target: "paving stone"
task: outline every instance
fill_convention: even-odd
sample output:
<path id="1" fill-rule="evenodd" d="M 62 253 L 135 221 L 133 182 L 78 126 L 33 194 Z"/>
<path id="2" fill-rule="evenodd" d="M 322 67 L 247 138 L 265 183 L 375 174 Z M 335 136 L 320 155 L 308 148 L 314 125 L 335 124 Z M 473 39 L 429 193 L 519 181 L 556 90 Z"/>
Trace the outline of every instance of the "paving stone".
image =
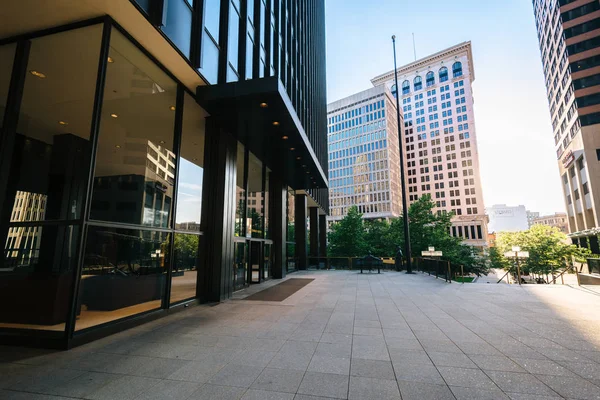
<path id="1" fill-rule="evenodd" d="M 48 389 L 46 393 L 63 396 L 79 398 L 83 398 L 96 391 L 115 380 L 119 379 L 119 375 L 110 374 L 95 372 L 85 372 L 85 373 L 75 378 Z"/>
<path id="2" fill-rule="evenodd" d="M 557 394 L 533 375 L 526 373 L 520 373 L 496 371 L 488 371 L 487 374 L 504 392 L 521 393 L 543 395 L 549 395 L 551 396 Z"/>
<path id="3" fill-rule="evenodd" d="M 483 370 L 507 371 L 508 372 L 526 372 L 522 367 L 517 364 L 507 357 L 503 356 L 479 355 L 471 355 L 470 359 L 477 364 L 477 366 Z"/>
<path id="4" fill-rule="evenodd" d="M 291 370 L 266 368 L 254 382 L 251 387 L 252 389 L 256 389 L 268 391 L 291 393 L 296 393 L 304 376 L 304 372 Z"/>
<path id="5" fill-rule="evenodd" d="M 167 377 L 169 379 L 194 382 L 199 383 L 206 383 L 226 365 L 225 363 L 212 361 L 198 362 L 194 361 L 179 369 Z"/>
<path id="6" fill-rule="evenodd" d="M 323 333 L 319 341 L 319 342 L 324 343 L 332 343 L 347 344 L 351 345 L 352 343 L 352 335 L 330 333 L 324 332 L 326 333 Z"/>
<path id="7" fill-rule="evenodd" d="M 445 385 L 437 385 L 417 382 L 405 381 L 398 381 L 398 384 L 403 400 L 454 400 L 455 398 L 449 388 Z"/>
<path id="8" fill-rule="evenodd" d="M 306 372 L 304 377 L 298 390 L 298 394 L 305 394 L 317 396 L 330 397 L 340 399 L 346 399 L 348 395 L 348 387 L 349 377 L 340 375 L 310 372 Z"/>
<path id="9" fill-rule="evenodd" d="M 368 360 L 353 358 L 351 364 L 350 376 L 356 376 L 374 378 L 378 379 L 391 380 L 395 379 L 394 371 L 391 362 L 387 361 L 373 360 Z"/>
<path id="10" fill-rule="evenodd" d="M 450 388 L 457 400 L 509 400 L 509 397 L 504 393 L 498 389 L 494 390 L 484 390 L 480 389 L 450 386 Z"/>
<path id="11" fill-rule="evenodd" d="M 547 359 L 539 360 L 535 359 L 519 358 L 515 358 L 511 358 L 524 369 L 528 372 L 534 374 L 552 375 L 563 376 L 572 376 L 575 374 L 573 372 L 553 361 Z"/>
<path id="12" fill-rule="evenodd" d="M 477 367 L 470 358 L 463 354 L 450 353 L 438 352 L 427 352 L 427 354 L 431 359 L 436 366 L 456 367 L 467 368 L 477 368 Z"/>
<path id="13" fill-rule="evenodd" d="M 261 390 L 249 389 L 243 396 L 241 400 L 293 400 L 295 396 L 293 393 L 287 393 L 268 391 Z"/>
<path id="14" fill-rule="evenodd" d="M 471 369 L 452 367 L 439 367 L 438 369 L 446 383 L 450 386 L 456 386 L 488 390 L 493 390 L 497 388 L 495 384 L 479 369 Z"/>
<path id="15" fill-rule="evenodd" d="M 387 380 L 363 377 L 352 376 L 350 378 L 350 382 L 348 394 L 348 399 L 353 400 L 374 400 L 387 399 L 385 400 L 401 399 L 400 393 L 398 389 L 398 383 L 394 380 Z"/>
<path id="16" fill-rule="evenodd" d="M 563 397 L 557 396 L 533 395 L 535 394 L 512 393 L 507 393 L 507 394 L 511 400 L 554 400 L 563 399 Z"/>
<path id="17" fill-rule="evenodd" d="M 248 388 L 256 379 L 260 374 L 263 368 L 241 365 L 229 364 L 223 368 L 210 379 L 208 383 L 212 384 Z"/>
<path id="18" fill-rule="evenodd" d="M 87 399 L 96 400 L 129 400 L 140 396 L 152 390 L 160 381 L 157 379 L 142 377 L 124 376 L 116 380 L 110 382 L 99 389 L 84 397 Z"/>
<path id="19" fill-rule="evenodd" d="M 175 400 L 186 399 L 200 388 L 201 384 L 189 382 L 183 382 L 167 380 L 162 380 L 156 385 L 152 387 L 151 391 L 144 393 L 140 396 L 135 398 L 135 400 Z"/>
<path id="20" fill-rule="evenodd" d="M 401 380 L 418 382 L 432 384 L 445 384 L 436 366 L 430 365 L 400 363 L 393 362 L 394 372 L 397 380 Z"/>
<path id="21" fill-rule="evenodd" d="M 331 373 L 336 374 L 345 375 L 349 375 L 350 365 L 350 358 L 343 358 L 323 356 L 319 356 L 315 354 L 312 358 L 307 370 L 313 372 Z"/>
<path id="22" fill-rule="evenodd" d="M 195 392 L 186 400 L 240 400 L 246 391 L 247 390 L 243 388 L 206 384 L 201 387 Z"/>
<path id="23" fill-rule="evenodd" d="M 569 398 L 584 399 L 600 399 L 600 387 L 593 384 L 588 381 L 578 377 L 553 376 L 543 375 L 536 375 L 538 379 L 543 382 L 557 393 L 562 396 Z"/>
<path id="24" fill-rule="evenodd" d="M 427 352 L 419 350 L 390 349 L 389 352 L 392 362 L 397 363 L 422 364 L 420 365 L 434 365 L 430 358 Z"/>
<path id="25" fill-rule="evenodd" d="M 231 362 L 233 364 L 252 366 L 263 367 L 267 366 L 277 353 L 273 351 L 250 350 L 246 350 L 245 352 L 234 358 Z"/>

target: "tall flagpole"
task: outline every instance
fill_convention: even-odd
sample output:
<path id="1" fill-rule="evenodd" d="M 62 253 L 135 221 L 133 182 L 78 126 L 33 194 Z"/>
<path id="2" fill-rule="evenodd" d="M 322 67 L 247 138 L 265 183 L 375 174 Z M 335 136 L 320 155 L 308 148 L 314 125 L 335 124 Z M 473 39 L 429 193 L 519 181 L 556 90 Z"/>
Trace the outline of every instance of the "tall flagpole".
<path id="1" fill-rule="evenodd" d="M 398 83 L 398 77 L 396 55 L 396 48 L 395 35 L 392 35 L 394 59 L 394 71 L 396 91 L 397 123 L 398 137 L 399 141 L 401 189 L 402 195 L 403 216 L 404 230 L 404 247 L 406 260 L 407 274 L 412 274 L 412 269 L 411 250 L 407 202 L 406 191 L 405 171 L 404 154 L 404 144 L 402 136 L 399 99 L 398 94 L 400 90 Z"/>

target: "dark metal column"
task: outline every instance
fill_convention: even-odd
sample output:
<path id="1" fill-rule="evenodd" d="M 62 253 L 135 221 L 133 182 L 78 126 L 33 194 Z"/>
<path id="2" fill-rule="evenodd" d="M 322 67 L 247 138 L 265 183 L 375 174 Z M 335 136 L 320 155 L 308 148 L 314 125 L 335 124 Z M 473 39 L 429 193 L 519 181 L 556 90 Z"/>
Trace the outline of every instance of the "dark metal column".
<path id="1" fill-rule="evenodd" d="M 327 257 L 327 222 L 326 217 L 328 216 L 324 215 L 319 215 L 319 257 Z"/>
<path id="2" fill-rule="evenodd" d="M 296 248 L 297 270 L 307 270 L 307 234 L 306 229 L 307 207 L 307 195 L 303 193 L 295 195 L 295 234 Z"/>
<path id="3" fill-rule="evenodd" d="M 600 254 L 600 248 L 598 238 L 598 236 L 594 235 L 593 235 L 589 237 L 589 243 L 590 249 L 593 254 Z"/>
<path id="4" fill-rule="evenodd" d="M 319 256 L 319 229 L 320 231 L 319 222 L 319 217 L 318 215 L 319 211 L 318 207 L 310 207 L 309 210 L 310 226 L 310 230 L 309 234 L 310 242 L 309 247 L 310 251 L 309 256 L 315 258 Z"/>
<path id="5" fill-rule="evenodd" d="M 273 245 L 273 263 L 271 272 L 274 279 L 280 279 L 285 278 L 287 269 L 287 247 L 286 243 L 287 237 L 287 186 L 283 183 L 282 179 L 271 173 L 269 182 L 270 186 L 269 190 L 271 209 L 270 219 Z"/>
<path id="6" fill-rule="evenodd" d="M 206 121 L 206 130 L 204 183 L 202 203 L 202 229 L 204 233 L 201 242 L 202 265 L 198 275 L 197 295 L 200 299 L 210 301 L 220 301 L 230 297 L 232 293 L 233 285 L 232 269 L 234 260 L 234 253 L 233 240 L 235 228 L 237 156 L 237 141 L 230 135 L 222 131 L 214 120 L 209 117 Z"/>

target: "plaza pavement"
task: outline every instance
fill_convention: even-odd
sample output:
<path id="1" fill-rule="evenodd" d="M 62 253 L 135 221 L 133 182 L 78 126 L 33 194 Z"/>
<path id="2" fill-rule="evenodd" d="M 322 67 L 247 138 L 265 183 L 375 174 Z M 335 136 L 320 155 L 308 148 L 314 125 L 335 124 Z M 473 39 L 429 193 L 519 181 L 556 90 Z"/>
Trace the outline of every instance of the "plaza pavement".
<path id="1" fill-rule="evenodd" d="M 246 295 L 279 282 L 273 281 L 236 293 L 233 300 L 213 306 L 193 307 L 165 318 L 65 352 L 57 352 L 11 347 L 0 347 L 0 400 L 127 399 L 261 400 L 390 399 L 418 400 L 437 399 L 600 399 L 600 292 L 589 289 L 558 285 L 450 284 L 423 274 L 408 275 L 394 272 L 362 275 L 351 271 L 313 271 L 293 274 L 288 277 L 314 277 L 314 281 L 281 303 L 270 303 L 242 300 Z"/>

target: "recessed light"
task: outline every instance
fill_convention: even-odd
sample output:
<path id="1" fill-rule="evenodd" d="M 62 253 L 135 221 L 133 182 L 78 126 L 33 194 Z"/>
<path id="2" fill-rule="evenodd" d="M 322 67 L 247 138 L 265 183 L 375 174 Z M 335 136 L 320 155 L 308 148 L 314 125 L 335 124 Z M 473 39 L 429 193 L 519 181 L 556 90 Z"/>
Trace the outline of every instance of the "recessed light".
<path id="1" fill-rule="evenodd" d="M 175 111 L 176 109 L 176 107 L 175 106 L 171 106 L 168 108 L 172 111 Z"/>
<path id="2" fill-rule="evenodd" d="M 306 168 L 306 165 L 302 165 L 303 168 Z"/>
<path id="3" fill-rule="evenodd" d="M 38 78 L 42 79 L 46 78 L 46 75 L 41 72 L 34 70 L 30 70 L 29 72 L 34 76 L 38 77 Z"/>
<path id="4" fill-rule="evenodd" d="M 118 115 L 114 113 L 112 113 L 109 115 L 113 118 L 118 118 Z"/>
<path id="5" fill-rule="evenodd" d="M 286 135 L 282 136 L 283 141 L 284 140 L 287 140 L 288 138 L 288 136 L 284 136 Z"/>
<path id="6" fill-rule="evenodd" d="M 264 102 L 262 103 L 260 103 L 260 107 L 263 108 L 268 108 L 268 104 Z"/>
<path id="7" fill-rule="evenodd" d="M 271 124 L 274 126 L 278 126 L 281 124 L 277 121 L 275 121 Z"/>
<path id="8" fill-rule="evenodd" d="M 58 121 L 59 124 L 65 126 L 69 125 L 68 124 L 68 122 L 62 121 Z"/>
<path id="9" fill-rule="evenodd" d="M 307 174 L 311 173 L 309 172 L 311 171 L 306 171 Z"/>
<path id="10" fill-rule="evenodd" d="M 119 145 L 114 146 L 118 149 L 119 149 L 122 147 Z"/>
<path id="11" fill-rule="evenodd" d="M 107 62 L 110 63 L 114 63 L 114 61 L 110 56 L 108 57 L 107 58 Z"/>
<path id="12" fill-rule="evenodd" d="M 290 150 L 293 151 L 296 149 L 293 147 L 291 147 Z"/>
<path id="13" fill-rule="evenodd" d="M 295 159 L 300 160 L 301 160 L 301 157 L 299 156 Z"/>

